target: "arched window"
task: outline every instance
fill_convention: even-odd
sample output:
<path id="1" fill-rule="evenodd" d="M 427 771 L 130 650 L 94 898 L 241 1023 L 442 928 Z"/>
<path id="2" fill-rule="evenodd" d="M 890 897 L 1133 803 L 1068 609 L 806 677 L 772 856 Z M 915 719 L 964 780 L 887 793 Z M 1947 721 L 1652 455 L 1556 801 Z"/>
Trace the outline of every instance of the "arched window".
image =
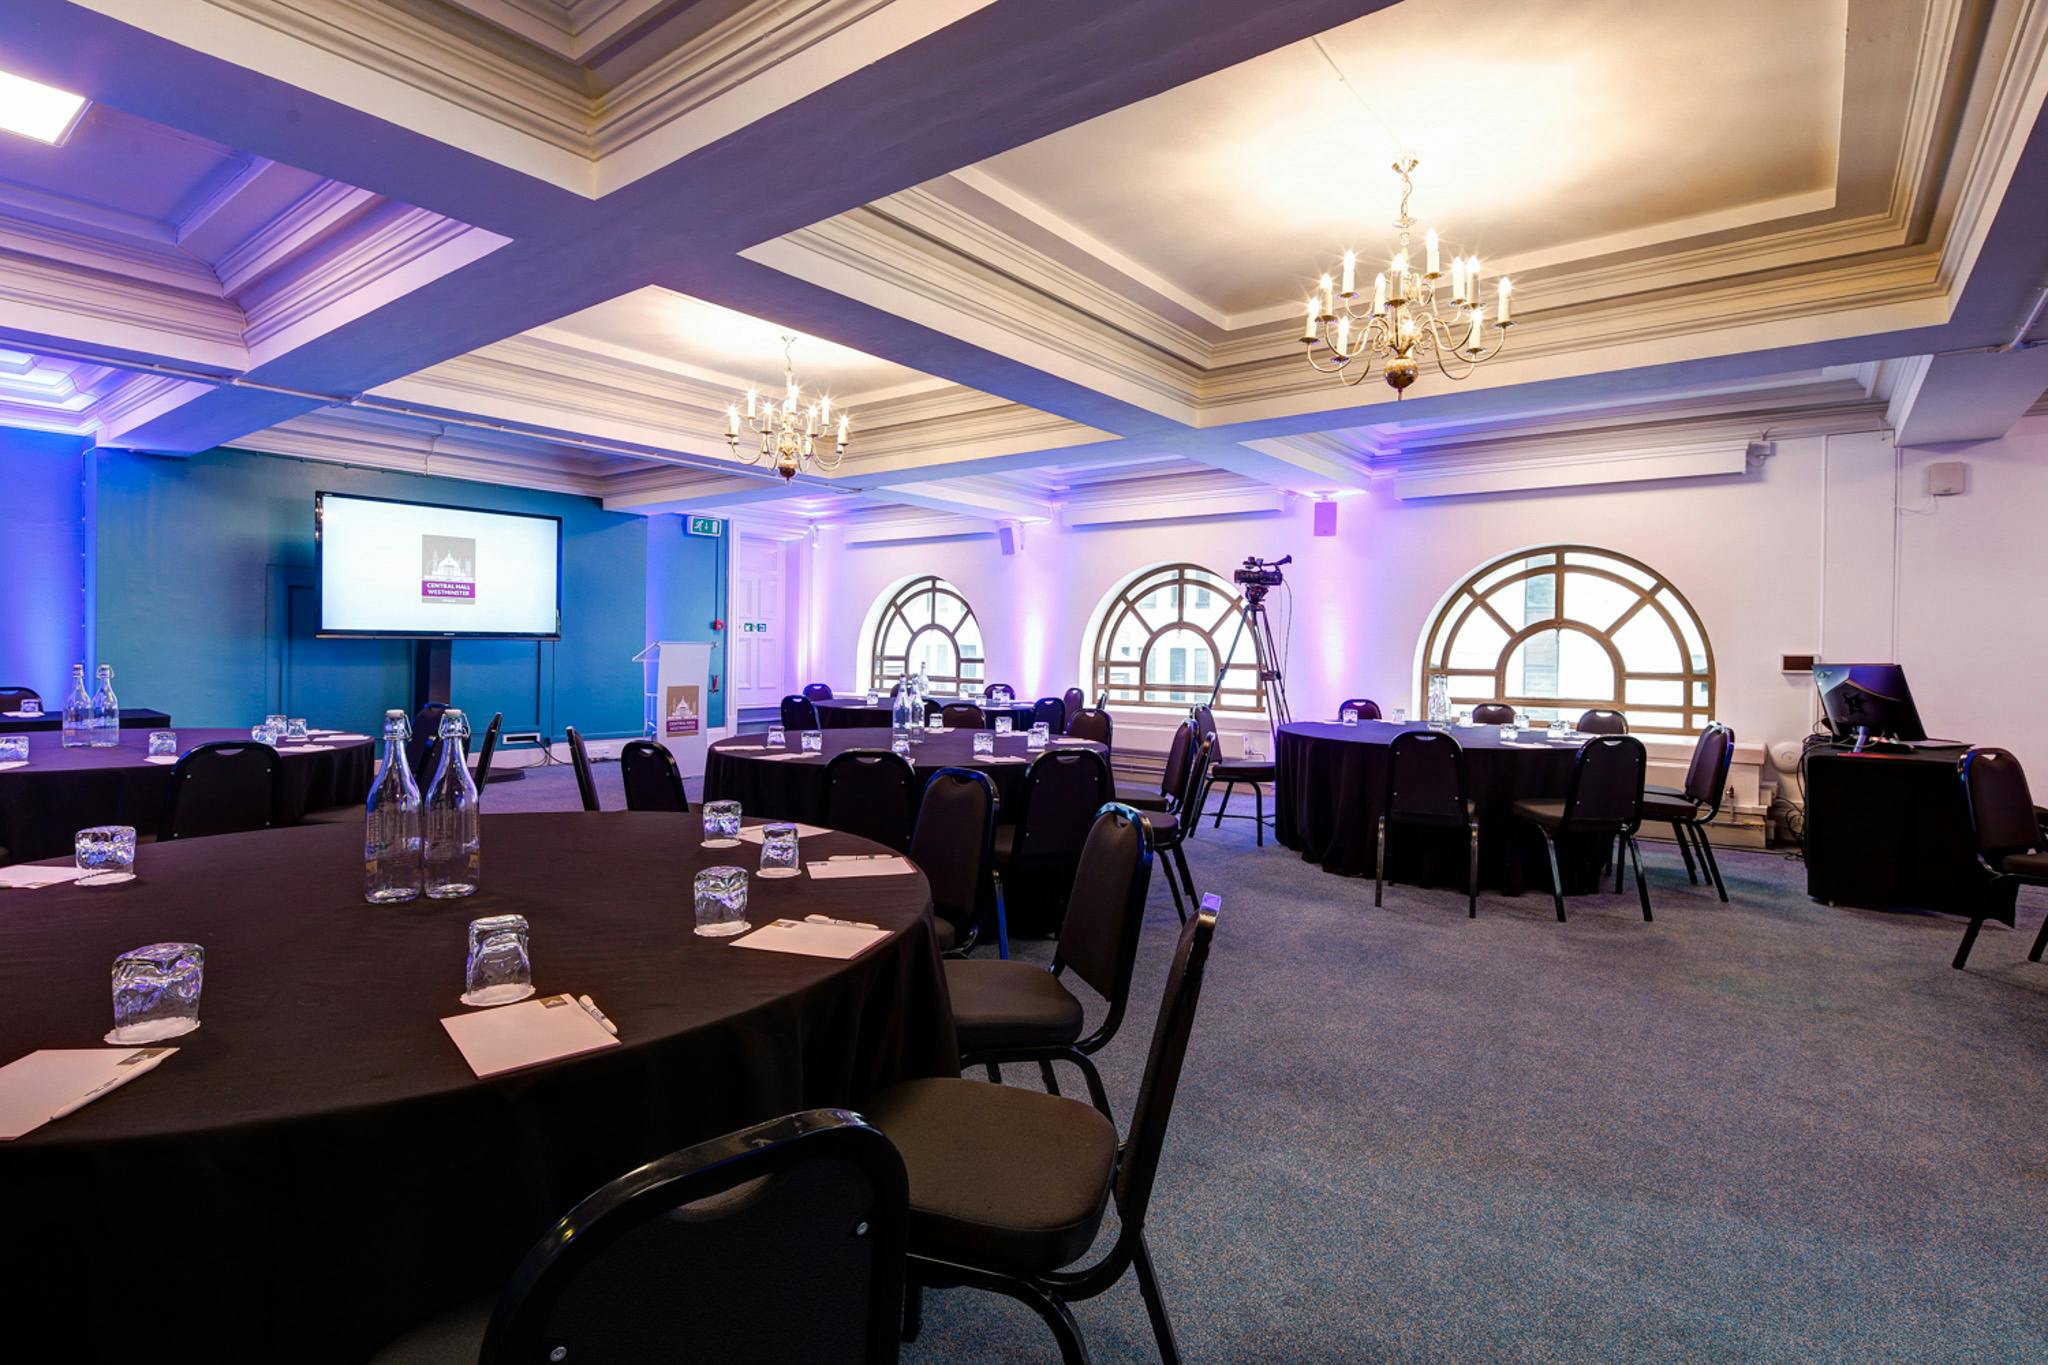
<path id="1" fill-rule="evenodd" d="M 1448 595 L 1428 628 L 1423 653 L 1423 697 L 1434 675 L 1447 677 L 1454 709 L 1493 700 L 1506 702 L 1532 720 L 1573 719 L 1592 707 L 1621 709 L 1635 732 L 1694 733 L 1715 716 L 1715 674 L 1710 643 L 1698 615 L 1668 579 L 1641 562 L 1614 552 L 1581 545 L 1556 545 L 1516 552 L 1487 564 Z"/>
<path id="2" fill-rule="evenodd" d="M 1225 683 L 1216 703 L 1219 711 L 1263 713 L 1266 698 L 1249 629 L 1240 634 L 1241 602 L 1230 581 L 1194 564 L 1178 563 L 1143 571 L 1108 599 L 1100 610 L 1091 654 L 1094 695 L 1107 694 L 1113 704 L 1182 707 L 1208 702 L 1220 668 Z"/>
<path id="3" fill-rule="evenodd" d="M 971 607 L 957 589 L 944 579 L 929 575 L 913 579 L 897 588 L 880 608 L 871 637 L 869 686 L 887 691 L 896 680 L 916 673 L 922 664 L 931 682 L 942 691 L 959 691 L 967 684 L 982 682 L 985 662 L 982 634 Z"/>

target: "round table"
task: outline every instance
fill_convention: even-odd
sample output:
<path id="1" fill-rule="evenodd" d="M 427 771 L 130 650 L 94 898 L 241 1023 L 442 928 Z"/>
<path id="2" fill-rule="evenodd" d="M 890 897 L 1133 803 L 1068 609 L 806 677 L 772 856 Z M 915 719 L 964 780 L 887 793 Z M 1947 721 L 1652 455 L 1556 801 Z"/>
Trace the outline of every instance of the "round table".
<path id="1" fill-rule="evenodd" d="M 747 814 L 823 825 L 826 801 L 825 768 L 833 755 L 851 749 L 890 749 L 890 729 L 825 729 L 820 754 L 787 759 L 771 758 L 770 754 L 801 751 L 799 732 L 788 732 L 781 749 L 765 749 L 762 736 L 748 735 L 712 746 L 708 751 L 704 788 L 705 800 L 738 800 Z M 1032 754 L 1024 731 L 995 736 L 996 758 L 1015 761 L 978 761 L 972 751 L 973 729 L 923 731 L 924 738 L 911 746 L 909 757 L 923 781 L 947 766 L 985 772 L 996 786 L 1002 817 L 1014 810 Z M 1109 756 L 1108 748 L 1090 741 L 1056 740 L 1053 747 L 1087 747 Z"/>
<path id="2" fill-rule="evenodd" d="M 54 710 L 47 710 L 35 715 L 27 715 L 17 712 L 0 712 L 0 734 L 32 733 L 45 731 L 62 732 L 62 707 Z M 124 708 L 119 713 L 120 727 L 124 729 L 170 729 L 171 717 L 167 713 L 145 708 Z"/>
<path id="3" fill-rule="evenodd" d="M 1332 873 L 1372 876 L 1376 825 L 1385 793 L 1388 744 L 1402 731 L 1423 726 L 1363 720 L 1355 727 L 1333 722 L 1292 722 L 1281 726 L 1276 736 L 1275 831 L 1278 841 Z M 1465 752 L 1469 795 L 1477 804 L 1480 827 L 1480 884 L 1510 894 L 1548 888 L 1549 880 L 1541 834 L 1511 813 L 1514 800 L 1565 795 L 1580 742 L 1550 742 L 1527 730 L 1509 744 L 1496 726 L 1452 727 L 1450 731 Z M 1467 853 L 1463 831 L 1391 825 L 1388 838 L 1388 880 L 1463 888 Z M 1612 841 L 1581 836 L 1560 841 L 1559 856 L 1568 894 L 1595 891 Z"/>
<path id="4" fill-rule="evenodd" d="M 0 1063 L 39 1048 L 97 1047 L 111 1020 L 108 967 L 118 952 L 158 940 L 199 942 L 207 952 L 201 1023 L 155 1071 L 0 1149 L 10 1228 L 0 1259 L 18 1340 L 61 1339 L 78 1359 L 132 1355 L 136 1318 L 107 1304 L 130 1290 L 176 1310 L 149 1319 L 149 1358 L 363 1360 L 376 1344 L 436 1307 L 494 1290 L 549 1223 L 605 1182 L 650 1159 L 753 1122 L 809 1107 L 849 1105 L 904 1077 L 957 1074 L 958 1059 L 924 876 L 751 882 L 750 922 L 819 913 L 877 923 L 889 938 L 848 962 L 745 949 L 692 935 L 691 877 L 706 865 L 755 865 L 756 847 L 705 851 L 694 814 L 578 813 L 483 816 L 483 890 L 468 899 L 372 907 L 361 900 L 361 831 L 320 825 L 143 847 L 134 883 L 0 892 Z M 529 919 L 535 984 L 542 993 L 590 993 L 620 1029 L 621 1045 L 490 1080 L 476 1078 L 438 1021 L 460 1013 L 467 921 L 506 912 Z M 848 835 L 805 838 L 805 859 L 876 849 Z"/>
<path id="5" fill-rule="evenodd" d="M 821 728 L 826 730 L 852 728 L 888 728 L 893 722 L 893 703 L 885 695 L 878 704 L 870 706 L 863 696 L 835 698 L 816 702 Z M 970 701 L 979 706 L 992 728 L 997 716 L 1009 714 L 1016 729 L 1025 731 L 1031 724 L 1035 709 L 1029 702 L 1001 704 L 970 698 L 931 698 L 926 708 L 931 715 L 937 716 L 947 701 Z"/>
<path id="6" fill-rule="evenodd" d="M 0 843 L 17 862 L 69 855 L 77 829 L 103 824 L 131 825 L 146 836 L 156 833 L 170 787 L 173 765 L 149 762 L 146 731 L 122 730 L 120 745 L 106 748 L 64 748 L 59 733 L 29 733 L 29 765 L 0 772 Z M 283 824 L 295 823 L 307 812 L 362 802 L 366 798 L 374 770 L 375 744 L 361 737 L 350 741 L 315 741 L 322 747 L 279 750 L 283 761 Z M 202 743 L 220 741 L 251 742 L 247 730 L 183 728 L 176 731 L 181 752 Z"/>

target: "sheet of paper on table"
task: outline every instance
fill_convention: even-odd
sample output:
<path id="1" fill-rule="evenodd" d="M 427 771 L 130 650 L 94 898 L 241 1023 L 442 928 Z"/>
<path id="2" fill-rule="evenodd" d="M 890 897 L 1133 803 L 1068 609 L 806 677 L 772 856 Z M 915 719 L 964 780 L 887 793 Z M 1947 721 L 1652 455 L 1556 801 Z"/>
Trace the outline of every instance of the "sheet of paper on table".
<path id="1" fill-rule="evenodd" d="M 1029 762 L 1028 757 L 1021 755 L 978 755 L 974 757 L 974 761 L 981 763 L 1021 764 Z"/>
<path id="2" fill-rule="evenodd" d="M 878 928 L 838 923 L 826 924 L 785 919 L 778 919 L 733 942 L 738 947 L 836 959 L 850 959 L 888 937 L 888 932 Z"/>
<path id="3" fill-rule="evenodd" d="M 763 843 L 765 836 L 766 825 L 757 825 L 741 828 L 736 837 L 743 841 L 756 844 Z M 832 832 L 826 828 L 797 823 L 796 828 L 799 839 L 806 838 Z"/>
<path id="4" fill-rule="evenodd" d="M 322 732 L 319 737 L 324 741 L 329 741 L 340 743 L 362 742 L 371 739 L 368 735 L 344 732 Z"/>
<path id="5" fill-rule="evenodd" d="M 555 995 L 444 1018 L 440 1021 L 478 1077 L 490 1077 L 617 1045 L 620 1040 L 571 995 Z"/>
<path id="6" fill-rule="evenodd" d="M 87 871 L 76 867 L 15 865 L 0 868 L 0 888 L 33 889 L 70 882 L 88 875 Z"/>
<path id="7" fill-rule="evenodd" d="M 0 1140 L 11 1141 L 72 1112 L 151 1069 L 179 1049 L 162 1047 L 120 1047 L 108 1048 L 41 1050 L 29 1054 L 0 1069 Z"/>
<path id="8" fill-rule="evenodd" d="M 779 753 L 768 753 L 759 761 L 783 761 L 813 759 L 820 759 L 825 756 L 820 752 L 809 752 L 787 751 Z"/>
<path id="9" fill-rule="evenodd" d="M 906 875 L 915 873 L 916 869 L 907 859 L 900 856 L 860 857 L 815 861 L 808 864 L 809 876 L 815 880 L 825 880 Z"/>
<path id="10" fill-rule="evenodd" d="M 717 752 L 725 753 L 746 752 L 763 752 L 769 747 L 762 744 L 721 744 L 714 747 Z"/>

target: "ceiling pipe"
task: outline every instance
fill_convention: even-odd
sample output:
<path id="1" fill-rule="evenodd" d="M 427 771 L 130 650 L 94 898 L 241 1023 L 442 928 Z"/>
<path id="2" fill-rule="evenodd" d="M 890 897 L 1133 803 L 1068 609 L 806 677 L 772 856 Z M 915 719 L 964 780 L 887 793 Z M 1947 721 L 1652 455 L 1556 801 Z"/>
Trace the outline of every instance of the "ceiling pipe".
<path id="1" fill-rule="evenodd" d="M 2035 290 L 2032 304 L 2027 313 L 2007 342 L 1995 349 L 2000 353 L 2026 350 L 2043 343 L 2028 342 L 2027 338 L 2048 306 L 2048 284 L 2043 284 Z"/>

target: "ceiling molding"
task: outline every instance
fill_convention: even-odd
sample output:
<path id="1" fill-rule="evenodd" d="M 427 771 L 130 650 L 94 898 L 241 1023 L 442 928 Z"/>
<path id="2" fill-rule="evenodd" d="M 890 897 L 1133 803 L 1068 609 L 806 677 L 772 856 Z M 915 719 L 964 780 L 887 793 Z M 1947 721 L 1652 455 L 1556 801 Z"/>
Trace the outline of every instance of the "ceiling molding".
<path id="1" fill-rule="evenodd" d="M 215 270 L 223 294 L 234 296 L 305 251 L 324 234 L 336 228 L 353 215 L 383 201 L 379 195 L 334 181 L 326 181 L 243 241 L 221 259 Z"/>

